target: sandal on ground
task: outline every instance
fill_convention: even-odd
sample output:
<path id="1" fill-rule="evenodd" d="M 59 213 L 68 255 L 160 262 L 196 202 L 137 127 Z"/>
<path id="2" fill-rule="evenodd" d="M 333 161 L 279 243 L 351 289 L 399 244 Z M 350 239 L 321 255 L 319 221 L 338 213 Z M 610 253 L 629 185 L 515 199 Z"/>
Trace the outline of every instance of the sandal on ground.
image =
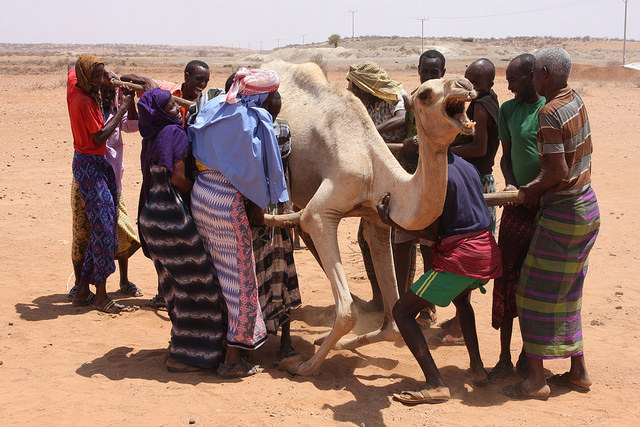
<path id="1" fill-rule="evenodd" d="M 278 352 L 278 360 L 281 361 L 287 358 L 294 357 L 298 355 L 298 354 L 293 347 L 289 348 L 291 349 L 285 350 L 280 349 Z"/>
<path id="2" fill-rule="evenodd" d="M 488 375 L 484 369 L 478 374 L 475 374 L 473 370 L 470 367 L 467 371 L 472 377 L 472 382 L 474 386 L 483 387 L 488 385 L 489 384 L 489 380 Z"/>
<path id="3" fill-rule="evenodd" d="M 96 297 L 94 293 L 90 292 L 89 293 L 86 298 L 78 300 L 75 300 L 75 293 L 72 299 L 72 305 L 75 306 L 87 306 L 92 304 L 95 298 Z"/>
<path id="4" fill-rule="evenodd" d="M 506 396 L 512 399 L 523 400 L 533 399 L 546 401 L 549 397 L 549 393 L 530 393 L 524 389 L 522 381 L 514 385 L 507 387 L 501 391 Z"/>
<path id="5" fill-rule="evenodd" d="M 203 369 L 198 366 L 188 364 L 169 357 L 166 361 L 165 364 L 167 368 L 168 372 L 175 373 L 185 373 L 201 371 Z"/>
<path id="6" fill-rule="evenodd" d="M 126 310 L 127 308 L 126 306 L 117 303 L 112 300 L 108 300 L 106 304 L 105 305 L 101 307 L 94 305 L 94 306 L 98 311 L 109 314 L 118 314 L 121 312 Z"/>
<path id="7" fill-rule="evenodd" d="M 229 366 L 222 363 L 219 366 L 217 370 L 218 374 L 218 378 L 226 380 L 246 377 L 254 375 L 260 372 L 260 366 L 240 361 L 239 363 L 234 366 Z"/>
<path id="8" fill-rule="evenodd" d="M 134 284 L 133 282 L 129 281 L 124 286 L 120 285 L 120 293 L 121 293 L 127 296 L 134 297 L 139 297 L 144 295 L 141 289 Z"/>
<path id="9" fill-rule="evenodd" d="M 448 346 L 465 345 L 464 337 L 456 337 L 452 335 L 448 329 L 443 329 L 442 331 L 428 339 L 428 344 L 435 346 Z"/>
<path id="10" fill-rule="evenodd" d="M 150 301 L 150 306 L 156 310 L 160 310 L 167 311 L 166 303 L 163 297 L 159 295 L 155 295 Z"/>
<path id="11" fill-rule="evenodd" d="M 74 285 L 69 291 L 67 296 L 67 300 L 72 301 L 77 292 L 78 288 L 78 285 Z"/>
<path id="12" fill-rule="evenodd" d="M 505 362 L 499 361 L 491 371 L 488 375 L 489 382 L 493 384 L 501 382 L 513 374 L 513 370 L 514 366 L 510 361 L 508 364 Z"/>
<path id="13" fill-rule="evenodd" d="M 407 405 L 428 404 L 433 404 L 442 403 L 448 401 L 450 397 L 450 392 L 448 387 L 436 387 L 438 388 L 424 389 L 416 392 L 408 391 L 403 391 L 398 394 L 394 393 L 393 397 L 400 402 Z"/>
<path id="14" fill-rule="evenodd" d="M 416 320 L 416 321 L 421 328 L 429 328 L 437 323 L 437 317 L 436 313 L 432 312 L 432 311 L 428 309 L 420 312 Z"/>
<path id="15" fill-rule="evenodd" d="M 590 386 L 583 386 L 576 384 L 571 381 L 571 372 L 566 372 L 563 374 L 556 374 L 549 377 L 546 380 L 549 385 L 557 386 L 567 388 L 582 393 L 586 393 L 591 390 Z"/>

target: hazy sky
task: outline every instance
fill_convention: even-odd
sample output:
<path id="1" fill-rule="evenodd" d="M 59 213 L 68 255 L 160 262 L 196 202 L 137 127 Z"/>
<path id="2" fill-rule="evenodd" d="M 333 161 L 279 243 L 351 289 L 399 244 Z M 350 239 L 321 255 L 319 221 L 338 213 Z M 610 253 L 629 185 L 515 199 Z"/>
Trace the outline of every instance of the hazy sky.
<path id="1" fill-rule="evenodd" d="M 83 1 L 71 0 L 0 0 L 0 43 L 118 43 L 227 46 L 257 49 L 268 49 L 293 44 L 316 42 L 324 42 L 332 32 L 348 38 L 352 33 L 352 14 L 348 11 L 355 10 L 355 35 L 416 36 L 421 35 L 421 23 L 417 18 L 429 18 L 424 23 L 425 36 L 499 37 L 516 36 L 553 36 L 570 37 L 581 36 L 623 38 L 624 0 L 421 0 L 330 0 L 308 1 L 303 0 L 227 1 L 203 0 L 128 0 Z M 628 0 L 627 39 L 640 40 L 640 0 Z"/>

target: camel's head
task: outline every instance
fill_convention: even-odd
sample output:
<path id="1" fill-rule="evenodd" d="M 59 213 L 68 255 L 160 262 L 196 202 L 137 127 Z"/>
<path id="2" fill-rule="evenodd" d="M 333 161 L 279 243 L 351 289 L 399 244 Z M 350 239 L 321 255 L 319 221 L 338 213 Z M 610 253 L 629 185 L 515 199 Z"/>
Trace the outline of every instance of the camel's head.
<path id="1" fill-rule="evenodd" d="M 466 116 L 466 104 L 477 96 L 470 81 L 462 77 L 450 77 L 446 78 L 429 80 L 422 84 L 410 98 L 405 99 L 405 105 L 414 110 L 418 130 L 431 136 L 430 140 L 441 138 L 446 138 L 448 143 L 452 142 L 456 134 L 461 133 L 469 136 L 474 133 L 475 123 Z"/>

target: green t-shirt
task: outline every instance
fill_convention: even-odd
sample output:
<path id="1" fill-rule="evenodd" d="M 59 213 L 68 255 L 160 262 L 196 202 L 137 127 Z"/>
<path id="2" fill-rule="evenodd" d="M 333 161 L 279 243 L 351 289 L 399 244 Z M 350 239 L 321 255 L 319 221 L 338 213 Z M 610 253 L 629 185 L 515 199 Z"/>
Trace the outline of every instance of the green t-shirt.
<path id="1" fill-rule="evenodd" d="M 538 102 L 531 104 L 514 99 L 504 102 L 499 110 L 498 130 L 500 140 L 511 144 L 511 158 L 513 171 L 518 187 L 532 181 L 539 173 L 541 169 L 536 138 L 538 130 L 538 113 L 541 107 L 545 105 L 545 98 L 543 97 Z"/>

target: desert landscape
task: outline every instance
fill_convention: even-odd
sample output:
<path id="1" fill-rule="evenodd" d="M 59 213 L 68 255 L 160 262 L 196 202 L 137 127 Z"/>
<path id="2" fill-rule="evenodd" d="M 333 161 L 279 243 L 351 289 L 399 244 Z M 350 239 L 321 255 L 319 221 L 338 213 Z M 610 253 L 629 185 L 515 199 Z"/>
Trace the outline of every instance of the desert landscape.
<path id="1" fill-rule="evenodd" d="M 638 425 L 640 415 L 635 393 L 640 393 L 640 376 L 636 359 L 640 354 L 640 287 L 634 278 L 640 276 L 639 236 L 640 222 L 640 149 L 635 122 L 640 116 L 640 71 L 621 67 L 622 40 L 517 38 L 513 39 L 425 39 L 425 49 L 436 48 L 447 56 L 447 74 L 461 74 L 472 60 L 486 56 L 497 65 L 495 88 L 501 103 L 511 98 L 503 73 L 512 57 L 556 44 L 566 48 L 575 62 L 569 84 L 582 95 L 590 116 L 594 147 L 592 177 L 602 217 L 601 231 L 592 253 L 582 302 L 586 360 L 595 386 L 586 394 L 553 387 L 549 401 L 511 401 L 499 390 L 520 380 L 515 375 L 501 384 L 473 387 L 465 347 L 437 347 L 433 356 L 450 388 L 452 400 L 442 405 L 408 407 L 391 399 L 392 393 L 418 389 L 424 377 L 404 342 L 374 344 L 351 351 L 332 351 L 315 377 L 293 376 L 277 367 L 278 338 L 271 339 L 253 354 L 253 361 L 262 365 L 264 372 L 242 380 L 222 381 L 212 372 L 169 374 L 164 365 L 171 326 L 166 312 L 153 310 L 147 303 L 155 293 L 158 279 L 152 264 L 139 250 L 130 260 L 129 276 L 146 294 L 139 298 L 123 298 L 117 290 L 117 271 L 106 284 L 113 298 L 138 310 L 113 316 L 70 304 L 65 297 L 72 283 L 70 186 L 73 145 L 66 104 L 66 64 L 82 53 L 96 53 L 116 73 L 131 72 L 181 83 L 184 64 L 193 58 L 208 62 L 213 73 L 208 87 L 222 87 L 228 75 L 241 66 L 254 67 L 276 58 L 298 63 L 322 58 L 331 82 L 345 88 L 348 65 L 367 58 L 378 62 L 409 91 L 418 86 L 417 63 L 421 48 L 420 38 L 372 37 L 343 40 L 337 48 L 326 44 L 291 46 L 264 52 L 228 48 L 133 45 L 0 45 L 0 257 L 2 261 L 0 312 L 0 425 L 314 425 L 354 424 L 359 425 Z M 294 349 L 308 358 L 314 351 L 314 339 L 330 329 L 334 319 L 333 298 L 328 281 L 308 249 L 295 251 L 303 305 L 293 312 L 292 332 Z M 341 255 L 353 293 L 368 300 L 370 292 L 356 238 L 358 219 L 346 219 L 339 229 Z M 487 295 L 473 294 L 481 353 L 487 370 L 499 360 L 499 333 L 491 327 L 491 283 Z M 136 212 L 141 179 L 139 161 L 140 135 L 125 134 L 124 192 L 129 213 Z M 381 314 L 362 313 L 353 334 L 376 329 L 382 320 Z M 640 42 L 627 42 L 627 62 L 640 61 Z M 551 374 L 567 371 L 569 360 L 557 360 L 544 363 Z M 521 341 L 516 325 L 512 345 L 513 358 L 520 351 Z M 450 318 L 455 312 L 453 306 L 438 311 L 440 321 Z M 499 190 L 505 183 L 498 167 L 493 168 Z M 428 337 L 438 331 L 434 328 L 424 331 Z"/>

